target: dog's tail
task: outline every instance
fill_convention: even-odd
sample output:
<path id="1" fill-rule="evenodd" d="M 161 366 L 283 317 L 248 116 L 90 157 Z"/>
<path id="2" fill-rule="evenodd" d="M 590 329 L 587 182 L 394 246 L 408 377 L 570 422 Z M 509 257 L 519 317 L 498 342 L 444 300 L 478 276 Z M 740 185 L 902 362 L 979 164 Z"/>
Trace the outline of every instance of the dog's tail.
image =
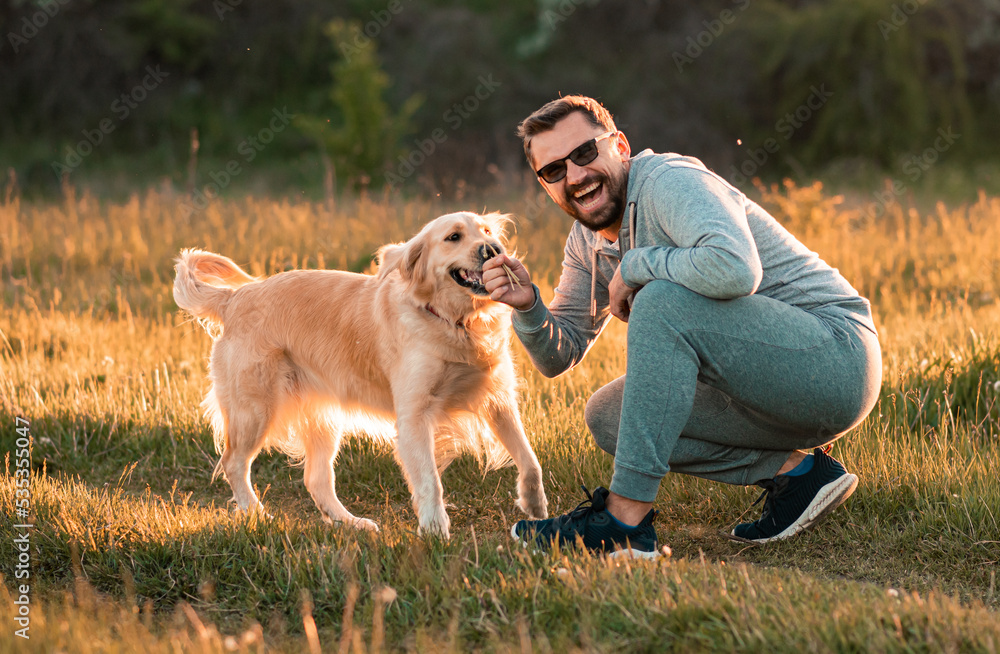
<path id="1" fill-rule="evenodd" d="M 178 306 L 198 318 L 222 324 L 225 317 L 225 309 L 237 288 L 258 280 L 245 272 L 230 259 L 220 255 L 197 249 L 184 249 L 176 261 L 175 270 L 176 274 L 173 292 L 174 299 Z"/>

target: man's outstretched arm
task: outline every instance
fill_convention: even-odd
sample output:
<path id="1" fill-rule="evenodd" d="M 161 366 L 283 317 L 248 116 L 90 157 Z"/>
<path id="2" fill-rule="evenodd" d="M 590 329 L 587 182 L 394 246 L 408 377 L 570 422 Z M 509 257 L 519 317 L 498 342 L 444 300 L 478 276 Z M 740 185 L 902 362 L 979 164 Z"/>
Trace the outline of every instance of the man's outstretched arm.
<path id="1" fill-rule="evenodd" d="M 582 359 L 600 332 L 608 316 L 606 296 L 598 299 L 600 309 L 595 317 L 591 317 L 591 272 L 574 257 L 567 246 L 567 254 L 551 306 L 546 307 L 539 297 L 537 285 L 532 284 L 527 270 L 520 261 L 508 255 L 494 257 L 485 263 L 483 269 L 484 284 L 494 300 L 510 305 L 515 309 L 512 319 L 514 330 L 535 366 L 547 377 L 554 377 L 572 368 Z M 512 284 L 503 268 L 505 264 L 522 285 Z M 606 295 L 599 285 L 598 291 Z"/>

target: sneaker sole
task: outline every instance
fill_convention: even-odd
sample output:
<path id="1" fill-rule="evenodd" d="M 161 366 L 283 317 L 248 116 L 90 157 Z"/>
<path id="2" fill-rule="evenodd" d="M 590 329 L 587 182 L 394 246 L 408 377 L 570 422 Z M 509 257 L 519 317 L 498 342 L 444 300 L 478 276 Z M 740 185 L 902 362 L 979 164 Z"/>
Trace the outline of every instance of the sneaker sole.
<path id="1" fill-rule="evenodd" d="M 848 473 L 820 488 L 816 495 L 797 520 L 784 530 L 775 536 L 761 539 L 739 539 L 757 543 L 765 543 L 788 538 L 814 526 L 825 518 L 852 495 L 858 484 L 858 476 Z M 737 538 L 734 529 L 731 535 Z"/>
<path id="2" fill-rule="evenodd" d="M 607 553 L 607 557 L 611 559 L 627 558 L 636 559 L 642 559 L 651 560 L 659 558 L 660 554 L 659 551 L 649 551 L 637 550 L 629 548 L 617 550 Z"/>
<path id="3" fill-rule="evenodd" d="M 614 559 L 621 558 L 644 559 L 657 559 L 660 555 L 659 550 L 650 551 L 646 551 L 629 548 L 624 548 L 605 553 L 608 557 Z M 510 532 L 513 539 L 527 549 L 529 548 L 529 543 L 518 536 L 516 532 L 516 522 L 512 527 Z M 541 554 L 546 553 L 542 550 L 531 548 L 532 554 Z"/>

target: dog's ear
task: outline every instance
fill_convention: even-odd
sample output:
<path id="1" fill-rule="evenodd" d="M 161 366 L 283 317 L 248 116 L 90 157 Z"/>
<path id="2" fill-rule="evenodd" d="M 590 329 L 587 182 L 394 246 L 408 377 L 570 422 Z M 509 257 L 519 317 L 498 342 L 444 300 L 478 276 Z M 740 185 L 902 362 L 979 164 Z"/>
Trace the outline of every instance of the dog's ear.
<path id="1" fill-rule="evenodd" d="M 426 283 L 428 275 L 428 270 L 426 252 L 426 238 L 422 237 L 418 237 L 410 241 L 407 245 L 407 251 L 404 258 L 403 267 L 405 270 L 404 277 L 409 278 L 415 286 L 420 287 Z"/>
<path id="2" fill-rule="evenodd" d="M 496 212 L 486 214 L 482 215 L 482 219 L 487 223 L 494 237 L 506 245 L 507 237 L 507 229 L 513 222 L 513 215 Z"/>
<path id="3" fill-rule="evenodd" d="M 424 260 L 424 239 L 414 239 L 406 243 L 400 244 L 392 244 L 381 247 L 377 252 L 377 257 L 379 262 L 378 279 L 383 279 L 394 270 L 399 270 L 400 274 L 403 279 L 419 285 L 424 283 L 427 272 Z"/>
<path id="4" fill-rule="evenodd" d="M 388 244 L 379 248 L 376 253 L 376 259 L 378 263 L 378 271 L 377 276 L 379 280 L 383 279 L 393 271 L 399 268 L 399 265 L 402 259 L 405 244 Z"/>

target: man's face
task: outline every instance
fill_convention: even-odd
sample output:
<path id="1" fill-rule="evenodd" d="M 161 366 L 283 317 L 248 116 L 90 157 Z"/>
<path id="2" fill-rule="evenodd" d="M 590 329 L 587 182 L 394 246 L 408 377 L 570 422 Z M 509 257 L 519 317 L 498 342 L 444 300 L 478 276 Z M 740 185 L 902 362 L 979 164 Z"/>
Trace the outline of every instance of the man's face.
<path id="1" fill-rule="evenodd" d="M 623 134 L 618 133 L 597 141 L 598 155 L 592 162 L 581 166 L 566 159 L 566 177 L 552 183 L 539 179 L 548 194 L 564 211 L 590 230 L 600 231 L 612 226 L 622 218 L 626 198 L 630 149 Z M 536 171 L 551 162 L 566 157 L 580 145 L 605 133 L 603 129 L 590 123 L 582 113 L 574 112 L 559 121 L 552 129 L 535 135 L 531 140 L 532 167 Z"/>

